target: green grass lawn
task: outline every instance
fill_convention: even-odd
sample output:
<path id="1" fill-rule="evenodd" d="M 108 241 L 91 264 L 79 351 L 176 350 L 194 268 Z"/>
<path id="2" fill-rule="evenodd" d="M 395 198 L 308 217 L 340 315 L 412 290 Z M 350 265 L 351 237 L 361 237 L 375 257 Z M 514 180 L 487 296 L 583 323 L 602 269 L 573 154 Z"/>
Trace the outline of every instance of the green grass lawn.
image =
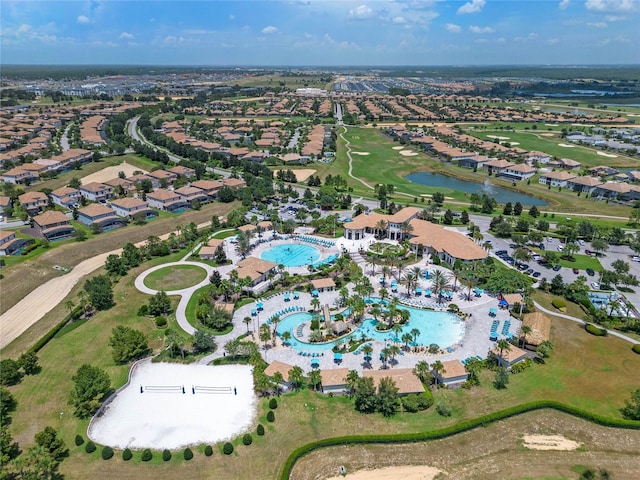
<path id="1" fill-rule="evenodd" d="M 577 268 L 581 270 L 581 274 L 585 274 L 584 271 L 588 268 L 590 268 L 597 272 L 602 271 L 602 266 L 597 258 L 594 258 L 586 255 L 576 254 L 572 257 L 574 257 L 575 261 L 566 260 L 561 258 L 559 262 L 561 266 L 571 268 Z"/>
<path id="2" fill-rule="evenodd" d="M 175 265 L 154 271 L 146 277 L 144 282 L 146 286 L 155 290 L 161 290 L 168 291 L 179 290 L 193 286 L 204 280 L 208 273 L 202 268 L 191 265 Z"/>

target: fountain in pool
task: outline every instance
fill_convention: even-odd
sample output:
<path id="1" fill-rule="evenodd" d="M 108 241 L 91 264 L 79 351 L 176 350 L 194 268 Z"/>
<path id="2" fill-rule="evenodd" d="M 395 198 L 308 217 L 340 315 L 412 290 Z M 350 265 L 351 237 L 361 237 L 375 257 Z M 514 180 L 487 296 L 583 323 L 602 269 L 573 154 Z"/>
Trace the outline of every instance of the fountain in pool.
<path id="1" fill-rule="evenodd" d="M 489 178 L 488 178 L 484 181 L 482 189 L 483 189 L 483 193 L 484 193 L 488 195 L 492 195 L 494 192 L 493 187 L 491 183 Z"/>

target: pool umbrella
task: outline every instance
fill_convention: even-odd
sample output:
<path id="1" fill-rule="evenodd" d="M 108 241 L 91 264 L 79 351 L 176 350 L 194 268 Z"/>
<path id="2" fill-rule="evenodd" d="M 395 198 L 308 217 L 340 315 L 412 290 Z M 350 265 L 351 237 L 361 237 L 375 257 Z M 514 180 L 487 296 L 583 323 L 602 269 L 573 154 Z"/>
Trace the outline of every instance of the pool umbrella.
<path id="1" fill-rule="evenodd" d="M 263 304 L 262 302 L 258 302 L 256 305 L 258 310 L 263 310 Z"/>
<path id="2" fill-rule="evenodd" d="M 319 291 L 317 290 L 313 290 L 312 292 L 312 296 L 317 297 L 319 295 Z"/>
<path id="3" fill-rule="evenodd" d="M 289 301 L 290 299 L 290 295 L 289 293 L 285 293 L 284 295 L 284 299 L 285 301 Z"/>
<path id="4" fill-rule="evenodd" d="M 334 362 L 339 363 L 342 361 L 342 354 L 340 353 L 334 353 Z"/>
<path id="5" fill-rule="evenodd" d="M 299 292 L 294 292 L 293 297 L 295 299 L 299 299 Z"/>
<path id="6" fill-rule="evenodd" d="M 312 358 L 311 362 L 311 366 L 314 368 L 317 368 L 319 365 L 319 360 L 316 358 Z"/>
<path id="7" fill-rule="evenodd" d="M 254 309 L 251 310 L 251 315 L 254 316 L 258 315 L 257 314 L 257 311 Z"/>

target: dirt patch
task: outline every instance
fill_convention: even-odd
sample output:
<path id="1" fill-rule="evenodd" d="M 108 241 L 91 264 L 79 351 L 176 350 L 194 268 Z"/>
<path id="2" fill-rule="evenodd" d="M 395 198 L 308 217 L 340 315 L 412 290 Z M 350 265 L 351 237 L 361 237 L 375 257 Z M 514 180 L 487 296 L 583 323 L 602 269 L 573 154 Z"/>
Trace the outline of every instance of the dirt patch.
<path id="1" fill-rule="evenodd" d="M 303 182 L 316 172 L 316 170 L 312 169 L 294 169 L 296 170 L 292 170 L 292 171 L 296 177 L 299 182 Z"/>
<path id="2" fill-rule="evenodd" d="M 525 447 L 530 449 L 539 450 L 552 450 L 569 451 L 576 450 L 580 445 L 579 443 L 568 439 L 561 435 L 525 435 L 523 438 Z"/>
<path id="3" fill-rule="evenodd" d="M 132 176 L 137 170 L 147 174 L 148 172 L 132 165 L 126 162 L 124 162 L 119 165 L 108 167 L 92 174 L 86 176 L 81 179 L 81 183 L 85 185 L 92 182 L 96 182 L 100 183 L 117 178 L 118 178 L 119 172 L 124 172 L 127 177 Z"/>
<path id="4" fill-rule="evenodd" d="M 597 151 L 597 155 L 606 157 L 611 158 L 617 158 L 618 156 L 619 155 L 613 154 L 612 154 L 600 151 Z"/>
<path id="5" fill-rule="evenodd" d="M 394 480 L 398 479 L 411 480 L 431 480 L 442 471 L 435 468 L 426 466 L 398 466 L 396 467 L 390 467 L 374 470 L 363 470 L 352 473 L 347 472 L 345 476 L 340 475 L 327 480 L 341 480 L 345 478 L 352 480 Z"/>
<path id="6" fill-rule="evenodd" d="M 403 156 L 416 156 L 419 154 L 411 150 L 402 150 L 398 152 Z"/>

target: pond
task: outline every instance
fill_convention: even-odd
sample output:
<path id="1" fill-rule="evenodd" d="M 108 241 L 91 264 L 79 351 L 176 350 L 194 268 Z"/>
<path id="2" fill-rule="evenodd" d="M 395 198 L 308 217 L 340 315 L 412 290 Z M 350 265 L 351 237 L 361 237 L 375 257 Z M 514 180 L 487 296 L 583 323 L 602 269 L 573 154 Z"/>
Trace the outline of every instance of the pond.
<path id="1" fill-rule="evenodd" d="M 428 172 L 417 172 L 404 177 L 411 182 L 423 185 L 446 188 L 471 193 L 487 194 L 495 199 L 498 203 L 519 202 L 523 205 L 530 206 L 532 205 L 541 206 L 549 205 L 545 201 L 534 197 L 492 185 L 487 178 L 484 183 L 477 183 L 458 179 L 440 174 Z"/>

